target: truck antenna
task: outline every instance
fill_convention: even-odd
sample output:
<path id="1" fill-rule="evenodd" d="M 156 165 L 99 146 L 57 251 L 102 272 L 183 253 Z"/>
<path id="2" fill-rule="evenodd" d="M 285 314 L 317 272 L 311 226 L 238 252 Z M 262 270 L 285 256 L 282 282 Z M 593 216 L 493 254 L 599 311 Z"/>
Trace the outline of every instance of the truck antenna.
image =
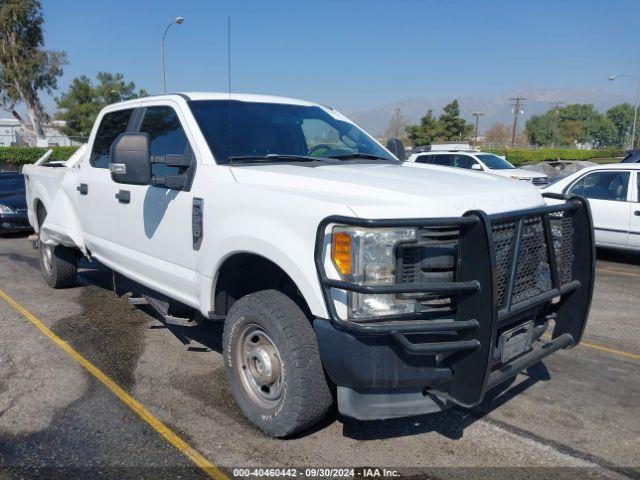
<path id="1" fill-rule="evenodd" d="M 228 16 L 228 69 L 228 88 L 229 98 L 231 95 L 231 18 L 232 17 Z"/>

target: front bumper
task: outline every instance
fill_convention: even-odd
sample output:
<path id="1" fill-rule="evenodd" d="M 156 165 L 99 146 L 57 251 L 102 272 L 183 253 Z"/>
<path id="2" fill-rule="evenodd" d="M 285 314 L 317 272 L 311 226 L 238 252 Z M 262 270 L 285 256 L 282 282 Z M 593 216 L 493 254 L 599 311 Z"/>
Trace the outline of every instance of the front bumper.
<path id="1" fill-rule="evenodd" d="M 317 319 L 314 325 L 324 366 L 332 381 L 338 385 L 339 408 L 345 414 L 359 418 L 383 418 L 434 411 L 448 404 L 472 407 L 480 403 L 487 391 L 558 350 L 576 345 L 581 339 L 589 311 L 594 279 L 595 253 L 591 218 L 587 202 L 575 196 L 563 204 L 488 216 L 482 211 L 472 211 L 459 218 L 412 220 L 366 220 L 342 217 L 328 217 L 318 228 L 315 261 L 330 319 Z M 386 286 L 364 286 L 328 278 L 323 268 L 326 228 L 330 224 L 376 227 L 415 226 L 419 228 L 454 226 L 460 230 L 454 281 L 437 283 L 402 283 Z M 423 292 L 450 295 L 455 299 L 455 308 L 450 318 L 434 318 L 426 314 L 395 316 L 356 322 L 339 318 L 331 290 L 397 294 Z M 498 338 L 502 332 L 528 321 L 534 322 L 538 338 L 551 322 L 555 323 L 550 342 L 540 345 L 506 363 L 502 363 L 498 355 Z M 546 281 L 527 292 L 523 281 L 525 268 L 544 269 Z M 538 244 L 535 258 L 541 265 L 531 266 L 531 230 L 536 228 Z M 506 226 L 511 229 L 510 237 L 504 237 Z M 398 395 L 397 405 L 391 400 L 395 391 Z"/>
<path id="2" fill-rule="evenodd" d="M 15 232 L 24 231 L 31 231 L 32 229 L 27 216 L 26 212 L 22 213 L 0 215 L 0 232 L 3 233 Z"/>

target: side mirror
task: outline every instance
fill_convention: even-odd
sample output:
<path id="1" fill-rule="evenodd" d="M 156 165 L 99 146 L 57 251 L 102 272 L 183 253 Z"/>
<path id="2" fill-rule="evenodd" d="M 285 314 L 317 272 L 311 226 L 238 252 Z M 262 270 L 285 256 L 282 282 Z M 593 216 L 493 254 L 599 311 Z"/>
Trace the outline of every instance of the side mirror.
<path id="1" fill-rule="evenodd" d="M 398 139 L 392 138 L 388 140 L 388 141 L 386 146 L 388 150 L 394 154 L 398 159 L 402 161 L 406 160 L 406 156 L 405 149 L 403 142 Z"/>
<path id="2" fill-rule="evenodd" d="M 110 150 L 110 161 L 109 166 L 112 180 L 117 183 L 137 185 L 150 185 L 152 176 L 151 171 L 150 142 L 148 134 L 128 132 L 120 134 L 112 144 Z"/>
<path id="3" fill-rule="evenodd" d="M 482 171 L 483 169 L 481 165 L 477 163 L 473 163 L 475 164 L 472 164 L 471 169 L 474 170 L 478 171 Z"/>

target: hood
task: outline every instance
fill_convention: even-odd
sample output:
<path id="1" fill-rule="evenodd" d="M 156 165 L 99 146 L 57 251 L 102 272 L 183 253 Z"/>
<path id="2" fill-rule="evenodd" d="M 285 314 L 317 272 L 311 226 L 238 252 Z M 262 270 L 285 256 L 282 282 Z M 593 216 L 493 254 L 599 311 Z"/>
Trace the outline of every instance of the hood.
<path id="1" fill-rule="evenodd" d="M 538 190 L 529 184 L 466 170 L 412 163 L 392 164 L 363 164 L 354 164 L 313 166 L 303 164 L 261 165 L 230 166 L 234 176 L 239 183 L 257 189 L 269 190 L 290 196 L 302 196 L 349 207 L 357 216 L 365 218 L 408 218 L 458 216 L 470 210 L 479 209 L 491 214 L 506 211 L 545 205 Z"/>
<path id="2" fill-rule="evenodd" d="M 515 176 L 521 178 L 543 178 L 548 177 L 546 174 L 530 170 L 518 168 L 514 168 L 516 169 L 492 170 L 491 169 L 491 173 L 497 175 L 505 177 L 510 177 Z"/>
<path id="3" fill-rule="evenodd" d="M 13 209 L 27 209 L 26 197 L 24 192 L 4 192 L 6 193 L 0 192 L 0 204 L 4 205 Z"/>

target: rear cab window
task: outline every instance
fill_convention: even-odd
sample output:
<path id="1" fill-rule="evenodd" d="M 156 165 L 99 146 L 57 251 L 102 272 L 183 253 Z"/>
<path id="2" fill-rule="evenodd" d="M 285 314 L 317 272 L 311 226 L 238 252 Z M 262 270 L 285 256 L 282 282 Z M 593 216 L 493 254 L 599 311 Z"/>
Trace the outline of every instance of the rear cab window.
<path id="1" fill-rule="evenodd" d="M 110 149 L 113 142 L 120 134 L 126 132 L 135 109 L 125 109 L 107 113 L 103 116 L 94 140 L 90 160 L 91 165 L 96 168 L 107 168 L 110 160 Z"/>

